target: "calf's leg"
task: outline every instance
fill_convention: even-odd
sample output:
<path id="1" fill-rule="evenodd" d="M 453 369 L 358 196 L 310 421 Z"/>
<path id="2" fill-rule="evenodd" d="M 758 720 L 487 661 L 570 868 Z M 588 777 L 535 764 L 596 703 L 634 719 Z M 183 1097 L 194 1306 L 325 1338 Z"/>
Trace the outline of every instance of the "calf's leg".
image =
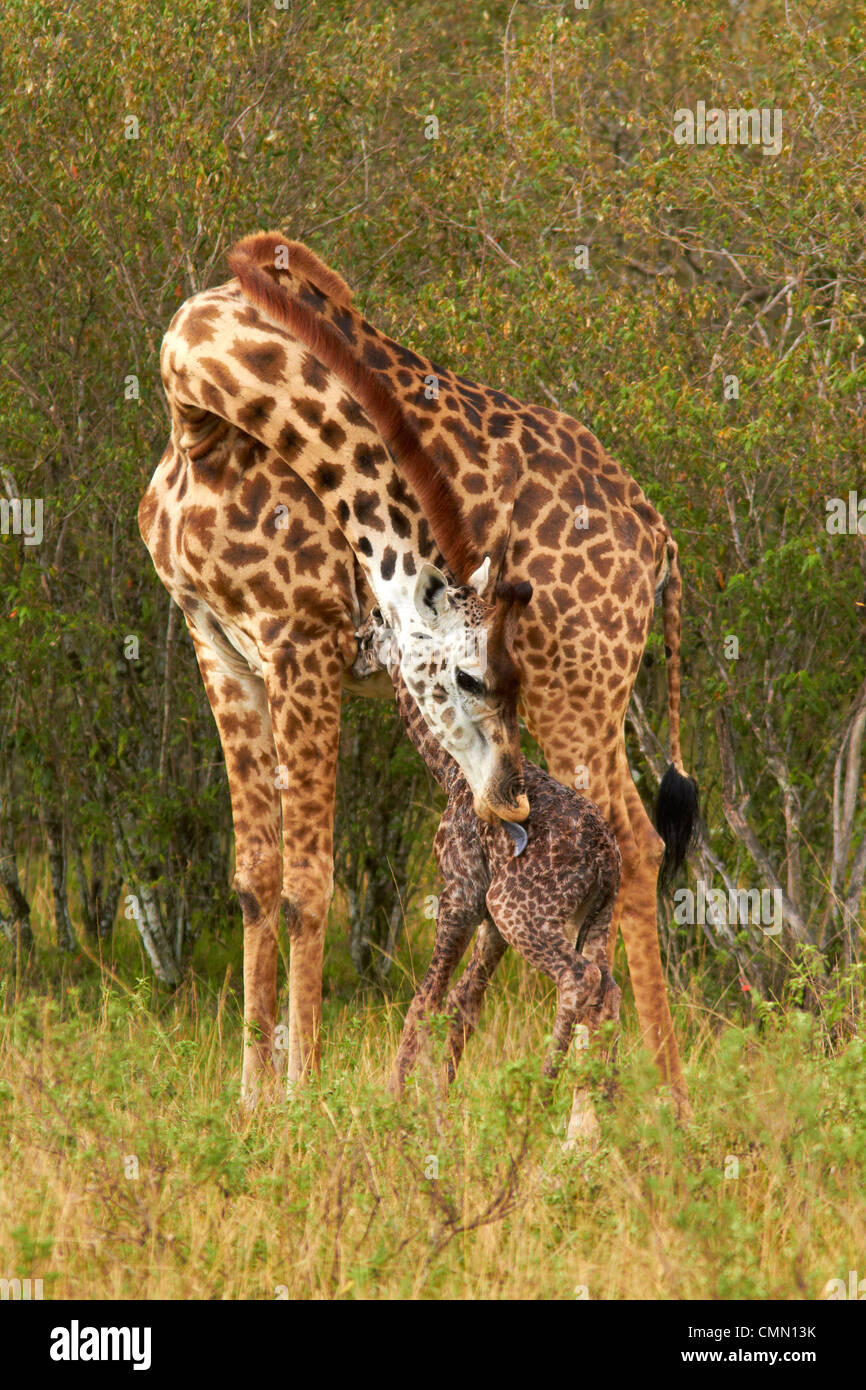
<path id="1" fill-rule="evenodd" d="M 420 1030 L 425 1019 L 441 1008 L 451 978 L 471 939 L 479 915 L 462 898 L 458 889 L 449 891 L 447 887 L 440 900 L 434 948 L 429 967 L 408 1010 L 401 1039 L 387 1088 L 396 1099 L 401 1096 L 406 1078 L 416 1061 L 421 1043 Z"/>
<path id="2" fill-rule="evenodd" d="M 481 923 L 472 957 L 458 984 L 448 996 L 447 1007 L 452 1016 L 449 1037 L 448 1083 L 452 1083 L 468 1040 L 477 1027 L 484 995 L 492 977 L 508 946 L 489 916 Z"/>

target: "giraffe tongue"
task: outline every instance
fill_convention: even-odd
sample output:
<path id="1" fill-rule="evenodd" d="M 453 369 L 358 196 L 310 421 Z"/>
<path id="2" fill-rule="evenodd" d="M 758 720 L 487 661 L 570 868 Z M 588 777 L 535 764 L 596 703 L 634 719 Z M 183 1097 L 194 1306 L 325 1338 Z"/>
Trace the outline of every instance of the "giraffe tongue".
<path id="1" fill-rule="evenodd" d="M 515 845 L 513 857 L 518 857 L 524 850 L 528 842 L 528 835 L 522 824 L 514 822 L 503 822 L 505 828 Z"/>

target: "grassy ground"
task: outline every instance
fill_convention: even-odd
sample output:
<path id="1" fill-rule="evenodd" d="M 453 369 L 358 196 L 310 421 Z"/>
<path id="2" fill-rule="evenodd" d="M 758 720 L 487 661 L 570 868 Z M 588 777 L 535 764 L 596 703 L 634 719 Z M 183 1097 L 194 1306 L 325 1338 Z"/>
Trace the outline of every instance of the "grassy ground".
<path id="1" fill-rule="evenodd" d="M 386 1100 L 383 1088 L 406 1004 L 330 996 L 326 1005 L 322 1083 L 246 1119 L 237 1106 L 241 1039 L 236 973 L 216 992 L 195 977 L 171 999 L 80 962 L 61 982 L 6 975 L 0 1032 L 0 1276 L 42 1278 L 46 1297 L 169 1298 L 816 1298 L 827 1281 L 863 1267 L 866 1229 L 862 1176 L 866 1147 L 866 1070 L 862 1037 L 833 1043 L 827 1021 L 792 1008 L 743 1027 L 709 1010 L 697 982 L 674 1002 L 696 1117 L 687 1131 L 678 1128 L 638 1042 L 635 1014 L 626 995 L 616 1104 L 600 1101 L 601 1142 L 592 1152 L 565 1153 L 562 1146 L 574 1075 L 587 1056 L 575 1053 L 549 1111 L 540 1106 L 538 1065 L 553 1018 L 553 992 L 516 961 L 506 961 L 451 1097 L 443 1101 L 426 1071 L 416 1077 L 401 1108 Z"/>

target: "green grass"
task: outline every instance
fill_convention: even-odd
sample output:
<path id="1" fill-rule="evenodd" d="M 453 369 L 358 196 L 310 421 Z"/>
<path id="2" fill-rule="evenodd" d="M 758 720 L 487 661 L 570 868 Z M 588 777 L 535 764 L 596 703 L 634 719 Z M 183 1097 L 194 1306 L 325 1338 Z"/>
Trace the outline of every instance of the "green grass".
<path id="1" fill-rule="evenodd" d="M 575 1298 L 816 1298 L 828 1280 L 862 1267 L 866 1236 L 862 1175 L 866 1150 L 866 1071 L 862 1036 L 835 1042 L 823 1019 L 790 1007 L 745 1027 L 706 1008 L 706 980 L 673 1000 L 696 1118 L 680 1129 L 639 1044 L 634 1010 L 625 998 L 616 1101 L 598 1100 L 601 1142 L 590 1151 L 563 1152 L 562 1143 L 579 1054 L 574 1054 L 549 1110 L 541 1105 L 539 1068 L 553 1016 L 553 991 L 518 962 L 506 960 L 452 1094 L 443 1100 L 426 1067 L 417 1072 L 400 1107 L 387 1100 L 384 1085 L 401 1026 L 407 988 L 395 1002 L 331 996 L 326 1000 L 322 1081 L 247 1118 L 239 1109 L 240 1002 L 229 977 L 218 992 L 194 975 L 176 996 L 157 996 L 145 980 L 133 987 L 84 961 L 54 984 L 46 966 L 31 978 L 6 976 L 0 1034 L 0 1275 L 43 1279 L 46 1297 L 105 1298 Z M 415 940 L 416 964 L 424 960 L 424 941 Z"/>

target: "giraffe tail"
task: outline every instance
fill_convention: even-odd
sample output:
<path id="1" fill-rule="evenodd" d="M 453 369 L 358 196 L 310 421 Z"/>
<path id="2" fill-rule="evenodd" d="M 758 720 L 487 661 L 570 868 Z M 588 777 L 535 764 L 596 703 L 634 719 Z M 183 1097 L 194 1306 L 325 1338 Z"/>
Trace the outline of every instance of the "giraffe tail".
<path id="1" fill-rule="evenodd" d="M 660 886 L 666 886 L 684 862 L 688 852 L 695 844 L 699 827 L 698 790 L 695 780 L 686 773 L 682 761 L 680 735 L 681 671 L 680 665 L 682 580 L 675 541 L 669 534 L 666 541 L 667 574 L 662 580 L 662 608 L 666 664 L 671 763 L 661 780 L 655 804 L 655 825 L 665 844 L 659 875 Z"/>

